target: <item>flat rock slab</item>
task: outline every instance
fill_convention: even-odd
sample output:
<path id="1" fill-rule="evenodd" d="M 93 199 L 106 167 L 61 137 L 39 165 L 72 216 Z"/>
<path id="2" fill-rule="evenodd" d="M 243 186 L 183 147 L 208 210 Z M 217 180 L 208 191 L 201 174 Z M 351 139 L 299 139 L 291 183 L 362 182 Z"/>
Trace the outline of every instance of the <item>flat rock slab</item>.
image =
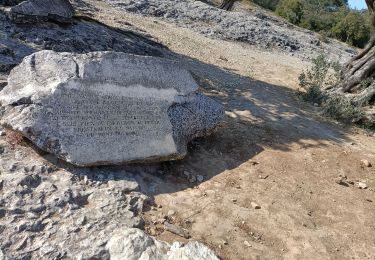
<path id="1" fill-rule="evenodd" d="M 8 79 L 8 84 L 0 93 L 0 100 L 2 107 L 1 124 L 21 133 L 43 150 L 49 152 L 66 161 L 79 166 L 104 165 L 181 159 L 187 153 L 186 144 L 194 138 L 209 134 L 223 120 L 224 112 L 220 104 L 197 92 L 198 87 L 189 72 L 181 68 L 174 62 L 160 58 L 133 55 L 114 52 L 95 52 L 87 54 L 57 53 L 52 51 L 41 51 L 26 57 L 23 62 L 12 70 Z"/>
<path id="2" fill-rule="evenodd" d="M 72 6 L 68 0 L 28 0 L 21 3 L 17 5 L 12 7 L 10 13 L 13 21 L 17 23 L 30 23 L 35 22 L 46 21 L 50 20 L 62 23 L 71 23 L 73 17 L 74 11 Z"/>

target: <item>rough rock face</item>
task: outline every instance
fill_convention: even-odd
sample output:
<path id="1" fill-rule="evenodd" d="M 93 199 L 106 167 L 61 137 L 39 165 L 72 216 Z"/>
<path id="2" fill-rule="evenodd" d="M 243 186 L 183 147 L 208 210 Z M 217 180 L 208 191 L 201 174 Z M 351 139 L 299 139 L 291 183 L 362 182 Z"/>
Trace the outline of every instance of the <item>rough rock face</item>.
<path id="1" fill-rule="evenodd" d="M 91 20 L 74 20 L 74 23 L 61 26 L 51 22 L 35 23 L 28 25 L 19 25 L 10 20 L 7 14 L 0 9 L 0 73 L 5 73 L 5 79 L 12 68 L 19 64 L 24 57 L 38 51 L 46 49 L 61 52 L 69 52 L 84 53 L 96 51 L 112 51 L 130 53 L 139 55 L 162 56 L 167 52 L 166 48 L 142 35 L 132 31 L 113 28 Z M 0 81 L 4 77 L 0 74 Z"/>
<path id="2" fill-rule="evenodd" d="M 108 259 L 108 254 L 105 246 L 114 230 L 127 227 L 142 227 L 143 221 L 140 215 L 144 204 L 150 199 L 141 192 L 135 174 L 120 169 L 72 168 L 61 169 L 38 156 L 32 153 L 28 147 L 20 147 L 16 150 L 12 150 L 2 136 L 0 142 L 0 249 L 7 259 L 80 259 L 88 259 L 92 258 L 101 259 Z"/>
<path id="3" fill-rule="evenodd" d="M 62 23 L 71 23 L 74 12 L 73 8 L 68 0 L 28 0 L 21 3 L 11 8 L 10 14 L 13 20 L 18 23 L 28 23 L 38 21 L 42 21 L 53 20 Z"/>
<path id="4" fill-rule="evenodd" d="M 104 0 L 119 10 L 157 17 L 182 27 L 191 29 L 209 37 L 237 41 L 247 43 L 267 49 L 274 48 L 287 52 L 291 52 L 304 58 L 311 59 L 323 52 L 327 53 L 332 59 L 348 60 L 356 51 L 335 40 L 331 40 L 330 44 L 320 42 L 318 36 L 310 31 L 306 30 L 285 22 L 281 19 L 269 15 L 264 12 L 244 10 L 237 5 L 243 5 L 240 0 L 234 5 L 234 9 L 242 11 L 229 12 L 215 7 L 222 1 L 211 0 L 203 1 L 181 0 Z"/>
<path id="5" fill-rule="evenodd" d="M 112 260 L 120 260 L 124 259 L 131 260 L 155 259 L 160 260 L 177 260 L 175 259 L 184 260 L 218 260 L 219 258 L 208 248 L 204 245 L 198 242 L 190 242 L 186 245 L 176 242 L 171 245 L 167 243 L 159 241 L 149 236 L 139 229 L 131 228 L 127 228 L 125 229 L 117 230 L 108 242 L 107 247 L 110 256 Z"/>
<path id="6" fill-rule="evenodd" d="M 0 5 L 11 6 L 17 5 L 18 4 L 22 2 L 23 1 L 25 0 L 0 0 Z"/>
<path id="7" fill-rule="evenodd" d="M 8 84 L 0 93 L 0 99 L 3 111 L 2 124 L 21 133 L 43 150 L 53 153 L 58 157 L 76 165 L 82 166 L 168 160 L 181 158 L 185 155 L 187 142 L 196 137 L 208 134 L 221 122 L 224 113 L 220 104 L 196 92 L 198 87 L 189 72 L 182 69 L 175 63 L 164 59 L 111 52 L 98 52 L 85 54 L 58 53 L 51 51 L 42 51 L 26 57 L 20 65 L 13 69 L 8 79 Z"/>

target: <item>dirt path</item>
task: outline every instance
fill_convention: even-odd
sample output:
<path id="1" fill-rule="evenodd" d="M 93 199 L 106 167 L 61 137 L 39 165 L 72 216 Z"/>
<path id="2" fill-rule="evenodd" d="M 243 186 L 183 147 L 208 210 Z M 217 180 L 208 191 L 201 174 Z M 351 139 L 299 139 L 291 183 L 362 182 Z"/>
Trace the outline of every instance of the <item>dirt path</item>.
<path id="1" fill-rule="evenodd" d="M 189 154 L 183 161 L 163 164 L 158 176 L 139 176 L 145 191 L 154 196 L 157 206 L 144 213 L 148 231 L 159 238 L 167 241 L 186 240 L 163 229 L 160 219 L 164 219 L 188 230 L 192 239 L 204 241 L 224 259 L 375 259 L 375 168 L 361 167 L 361 160 L 366 159 L 375 164 L 375 137 L 359 129 L 348 129 L 319 117 L 316 108 L 298 101 L 293 92 L 297 87 L 297 76 L 307 64 L 293 57 L 278 53 L 258 50 L 251 46 L 205 38 L 198 34 L 157 20 L 121 13 L 102 5 L 102 10 L 95 15 L 113 27 L 137 28 L 146 32 L 176 53 L 175 58 L 191 70 L 206 93 L 225 105 L 227 117 L 224 125 L 212 137 L 196 141 L 191 145 Z M 204 176 L 203 183 L 190 183 L 186 177 L 187 173 Z M 341 185 L 336 182 L 339 175 L 347 175 L 347 181 Z M 356 182 L 364 182 L 368 189 L 359 189 Z M 261 209 L 254 209 L 254 202 L 259 205 Z"/>

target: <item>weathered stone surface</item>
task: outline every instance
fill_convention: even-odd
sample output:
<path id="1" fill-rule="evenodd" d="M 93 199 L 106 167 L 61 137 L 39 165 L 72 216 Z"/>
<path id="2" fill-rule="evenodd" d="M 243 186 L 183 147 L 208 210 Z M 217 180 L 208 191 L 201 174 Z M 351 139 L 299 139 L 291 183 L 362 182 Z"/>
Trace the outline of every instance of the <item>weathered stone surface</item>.
<path id="1" fill-rule="evenodd" d="M 275 17 L 260 10 L 251 10 L 246 7 L 246 1 L 238 1 L 233 5 L 235 11 L 231 12 L 216 8 L 223 2 L 219 0 L 204 0 L 200 1 L 182 0 L 103 0 L 118 9 L 143 15 L 156 17 L 185 28 L 188 28 L 209 37 L 248 43 L 268 50 L 274 48 L 288 53 L 292 52 L 296 55 L 309 59 L 318 55 L 324 50 L 331 59 L 346 61 L 356 52 L 345 45 L 337 42 L 323 43 L 318 47 L 314 42 L 319 41 L 318 36 L 309 31 L 287 23 L 281 19 Z"/>
<path id="2" fill-rule="evenodd" d="M 0 136 L 0 249 L 6 259 L 108 259 L 108 253 L 105 247 L 115 229 L 129 227 L 143 227 L 143 221 L 141 215 L 143 207 L 149 199 L 141 190 L 137 180 L 141 170 L 131 173 L 123 167 L 80 168 L 74 167 L 64 170 L 48 162 L 28 147 L 19 147 L 15 150 L 11 148 L 6 140 L 7 136 Z"/>
<path id="3" fill-rule="evenodd" d="M 140 55 L 164 57 L 169 55 L 168 50 L 160 44 L 137 32 L 115 28 L 91 20 L 75 19 L 74 23 L 61 26 L 49 22 L 39 23 L 33 23 L 32 26 L 21 26 L 15 23 L 9 18 L 7 13 L 0 8 L 0 79 L 3 78 L 2 73 L 7 77 L 11 69 L 20 63 L 23 58 L 35 52 L 46 49 L 61 52 L 65 52 L 86 53 L 96 51 L 111 51 L 122 52 Z M 80 7 L 75 4 L 75 9 L 80 9 Z M 80 0 L 76 0 L 73 2 L 80 2 Z"/>
<path id="4" fill-rule="evenodd" d="M 163 260 L 200 260 L 202 259 L 207 260 L 218 260 L 218 257 L 208 248 L 204 245 L 198 242 L 190 242 L 186 245 L 176 242 L 171 245 L 167 243 L 159 241 L 149 236 L 139 229 L 131 228 L 124 228 L 116 231 L 107 244 L 107 247 L 111 260 L 120 260 L 124 259 L 131 260 L 144 260 L 148 259 Z"/>
<path id="5" fill-rule="evenodd" d="M 38 21 L 46 21 L 51 20 L 56 21 L 62 23 L 71 23 L 74 12 L 73 8 L 68 0 L 28 0 L 21 3 L 11 8 L 11 16 L 13 20 L 18 23 L 28 23 Z"/>
<path id="6" fill-rule="evenodd" d="M 25 0 L 0 0 L 0 5 L 11 6 L 17 5 L 18 4 L 22 2 L 23 1 Z"/>
<path id="7" fill-rule="evenodd" d="M 193 138 L 206 135 L 219 124 L 223 116 L 223 109 L 219 104 L 197 92 L 198 87 L 189 72 L 182 69 L 175 63 L 164 59 L 111 52 L 97 52 L 85 54 L 58 53 L 51 51 L 42 51 L 26 57 L 20 65 L 13 69 L 8 79 L 8 85 L 1 91 L 0 96 L 3 112 L 1 123 L 23 134 L 43 150 L 53 153 L 62 159 L 80 166 L 167 160 L 182 158 L 186 153 L 186 144 Z"/>

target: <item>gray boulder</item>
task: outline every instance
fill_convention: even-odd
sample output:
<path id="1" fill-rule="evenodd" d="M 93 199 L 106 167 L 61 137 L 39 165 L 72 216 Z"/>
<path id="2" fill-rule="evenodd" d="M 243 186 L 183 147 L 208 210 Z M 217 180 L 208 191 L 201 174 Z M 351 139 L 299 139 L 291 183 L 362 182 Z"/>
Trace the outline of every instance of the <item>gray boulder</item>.
<path id="1" fill-rule="evenodd" d="M 62 23 L 71 23 L 73 17 L 74 11 L 72 6 L 68 0 L 28 0 L 21 3 L 11 8 L 10 12 L 12 20 L 17 23 L 27 23 L 48 21 L 50 20 Z"/>
<path id="2" fill-rule="evenodd" d="M 51 51 L 41 51 L 26 57 L 23 62 L 12 70 L 8 79 L 8 84 L 0 93 L 0 102 L 2 106 L 2 116 L 0 123 L 5 126 L 21 133 L 43 150 L 53 153 L 58 157 L 73 164 L 81 166 L 120 164 L 132 162 L 145 162 L 170 160 L 183 158 L 187 151 L 186 144 L 194 138 L 207 135 L 222 121 L 224 113 L 221 105 L 197 92 L 198 87 L 189 72 L 181 68 L 174 62 L 160 58 L 133 55 L 114 52 L 96 52 L 85 54 L 59 53 Z"/>

